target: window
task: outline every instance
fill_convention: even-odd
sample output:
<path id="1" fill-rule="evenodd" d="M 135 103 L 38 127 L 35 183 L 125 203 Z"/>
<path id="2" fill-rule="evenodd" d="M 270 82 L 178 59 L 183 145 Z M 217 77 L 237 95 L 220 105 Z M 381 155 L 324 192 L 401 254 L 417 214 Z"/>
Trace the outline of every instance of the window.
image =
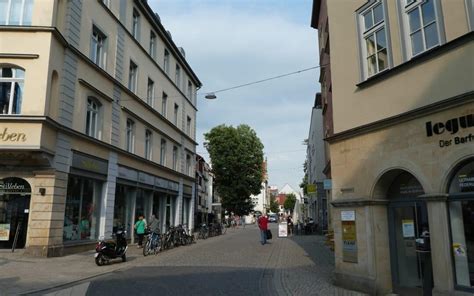
<path id="1" fill-rule="evenodd" d="M 186 132 L 190 137 L 191 135 L 191 121 L 192 121 L 190 117 L 188 115 L 187 119 Z"/>
<path id="2" fill-rule="evenodd" d="M 150 31 L 150 37 L 149 52 L 150 56 L 154 58 L 156 57 L 156 36 L 154 32 L 152 31 Z"/>
<path id="3" fill-rule="evenodd" d="M 474 291 L 474 198 L 474 159 L 472 159 L 459 168 L 452 178 L 449 187 L 449 212 L 451 232 L 451 239 L 453 254 L 452 254 L 455 273 L 455 278 L 457 285 L 467 288 L 470 292 Z"/>
<path id="4" fill-rule="evenodd" d="M 170 54 L 168 50 L 166 48 L 164 51 L 164 59 L 163 68 L 165 73 L 169 74 L 169 68 L 170 58 Z"/>
<path id="5" fill-rule="evenodd" d="M 363 71 L 362 71 L 364 79 L 374 75 L 388 68 L 389 66 L 386 25 L 384 14 L 384 2 L 378 1 L 359 12 L 358 15 L 361 49 L 362 49 Z"/>
<path id="6" fill-rule="evenodd" d="M 136 92 L 137 88 L 137 82 L 138 66 L 132 61 L 130 61 L 129 74 L 129 78 L 128 87 L 132 92 Z"/>
<path id="7" fill-rule="evenodd" d="M 136 39 L 140 38 L 139 37 L 139 25 L 140 25 L 139 21 L 140 16 L 137 10 L 135 9 L 133 9 L 132 22 L 132 36 Z"/>
<path id="8" fill-rule="evenodd" d="M 86 134 L 97 139 L 100 139 L 101 135 L 101 129 L 99 128 L 100 124 L 100 110 L 101 106 L 100 102 L 96 99 L 92 97 L 88 97 L 87 100 L 86 123 Z"/>
<path id="9" fill-rule="evenodd" d="M 192 100 L 192 85 L 191 81 L 188 80 L 187 96 L 189 100 Z"/>
<path id="10" fill-rule="evenodd" d="M 176 85 L 179 89 L 180 88 L 181 76 L 181 70 L 179 65 L 176 65 L 175 80 Z"/>
<path id="11" fill-rule="evenodd" d="M 178 125 L 178 119 L 179 107 L 176 103 L 174 106 L 174 123 L 177 127 Z"/>
<path id="12" fill-rule="evenodd" d="M 166 117 L 167 103 L 167 98 L 168 98 L 167 94 L 163 92 L 162 97 L 162 114 L 165 118 Z"/>
<path id="13" fill-rule="evenodd" d="M 145 158 L 149 160 L 153 159 L 152 158 L 152 133 L 150 130 L 146 130 L 145 135 Z"/>
<path id="14" fill-rule="evenodd" d="M 160 164 L 164 166 L 166 165 L 166 147 L 167 143 L 165 139 L 161 139 L 160 152 Z"/>
<path id="15" fill-rule="evenodd" d="M 173 148 L 173 169 L 176 170 L 178 169 L 178 149 L 175 145 Z"/>
<path id="16" fill-rule="evenodd" d="M 106 41 L 106 36 L 95 26 L 93 26 L 92 31 L 91 44 L 90 53 L 90 57 L 93 62 L 100 67 L 105 69 L 106 61 L 106 47 L 105 49 Z"/>
<path id="17" fill-rule="evenodd" d="M 93 240 L 98 238 L 99 233 L 102 187 L 103 183 L 92 179 L 70 176 L 68 180 L 63 233 L 63 241 L 86 240 Z"/>
<path id="18" fill-rule="evenodd" d="M 189 175 L 191 174 L 191 157 L 188 153 L 186 156 L 186 174 Z"/>
<path id="19" fill-rule="evenodd" d="M 154 81 L 149 78 L 148 77 L 147 94 L 147 103 L 151 106 L 153 107 L 154 105 Z"/>
<path id="20" fill-rule="evenodd" d="M 26 26 L 31 25 L 33 6 L 33 0 L 0 0 L 0 25 L 24 25 Z"/>
<path id="21" fill-rule="evenodd" d="M 415 56 L 440 44 L 440 36 L 438 10 L 436 5 L 438 1 L 436 0 L 414 1 L 407 1 L 404 9 L 404 20 L 407 39 L 407 51 L 411 57 Z"/>
<path id="22" fill-rule="evenodd" d="M 21 70 L 21 69 L 5 66 L 0 68 L 0 114 L 20 114 L 21 112 L 22 96 L 24 87 L 24 83 L 25 71 Z"/>
<path id="23" fill-rule="evenodd" d="M 134 130 L 134 126 L 135 124 L 133 120 L 129 119 L 127 119 L 126 126 L 126 150 L 129 152 L 133 153 L 134 151 L 134 143 L 135 139 Z"/>

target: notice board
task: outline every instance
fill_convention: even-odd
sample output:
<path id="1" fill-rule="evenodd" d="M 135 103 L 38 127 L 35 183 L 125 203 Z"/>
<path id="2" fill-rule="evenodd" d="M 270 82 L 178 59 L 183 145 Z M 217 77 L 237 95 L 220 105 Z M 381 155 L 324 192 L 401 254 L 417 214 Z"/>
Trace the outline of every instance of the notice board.
<path id="1" fill-rule="evenodd" d="M 357 251 L 357 245 L 356 224 L 355 211 L 341 211 L 342 234 L 343 252 L 343 262 L 351 262 L 356 263 L 358 262 Z"/>

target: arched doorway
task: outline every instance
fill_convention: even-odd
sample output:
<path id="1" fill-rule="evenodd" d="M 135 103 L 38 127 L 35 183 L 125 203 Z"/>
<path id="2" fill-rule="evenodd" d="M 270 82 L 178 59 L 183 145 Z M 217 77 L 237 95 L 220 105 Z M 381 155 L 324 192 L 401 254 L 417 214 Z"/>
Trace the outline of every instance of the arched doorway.
<path id="1" fill-rule="evenodd" d="M 398 171 L 387 191 L 388 202 L 388 217 L 392 281 L 394 292 L 404 295 L 422 295 L 422 293 L 430 292 L 432 288 L 432 277 L 431 256 L 429 250 L 429 228 L 427 207 L 425 201 L 418 197 L 424 193 L 423 188 L 417 179 L 411 174 L 405 171 Z"/>
<path id="2" fill-rule="evenodd" d="M 24 179 L 13 177 L 0 179 L 0 248 L 12 248 L 16 237 L 16 248 L 24 248 L 26 243 L 29 209 L 30 204 L 31 188 L 28 182 Z"/>
<path id="3" fill-rule="evenodd" d="M 470 158 L 459 165 L 454 171 L 450 179 L 448 186 L 449 197 L 448 202 L 450 225 L 450 229 L 453 263 L 454 263 L 455 283 L 457 289 L 470 292 L 474 292 L 474 158 Z"/>

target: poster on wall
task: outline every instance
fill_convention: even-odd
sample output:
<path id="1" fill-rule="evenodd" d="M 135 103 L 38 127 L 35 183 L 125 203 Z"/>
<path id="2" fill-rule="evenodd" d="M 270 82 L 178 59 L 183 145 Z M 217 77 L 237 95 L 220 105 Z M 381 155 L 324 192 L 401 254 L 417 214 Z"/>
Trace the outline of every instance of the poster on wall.
<path id="1" fill-rule="evenodd" d="M 285 222 L 281 222 L 283 223 L 279 223 L 278 228 L 278 237 L 286 237 L 288 236 L 288 232 L 287 223 Z"/>
<path id="2" fill-rule="evenodd" d="M 356 263 L 358 262 L 357 249 L 357 241 L 356 228 L 355 215 L 355 211 L 341 211 L 342 234 L 343 250 L 343 262 L 349 262 Z"/>
<path id="3" fill-rule="evenodd" d="M 402 229 L 403 237 L 406 238 L 411 238 L 415 237 L 414 222 L 414 220 L 402 220 Z"/>
<path id="4" fill-rule="evenodd" d="M 7 241 L 9 240 L 10 232 L 10 224 L 0 224 L 0 241 Z"/>

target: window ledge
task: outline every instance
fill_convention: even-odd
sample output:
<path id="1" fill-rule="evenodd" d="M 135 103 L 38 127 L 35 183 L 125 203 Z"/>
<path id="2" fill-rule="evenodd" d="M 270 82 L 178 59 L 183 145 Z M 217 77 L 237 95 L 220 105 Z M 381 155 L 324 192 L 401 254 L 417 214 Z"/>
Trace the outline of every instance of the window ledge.
<path id="1" fill-rule="evenodd" d="M 392 76 L 416 66 L 419 64 L 427 61 L 445 53 L 450 50 L 474 40 L 474 31 L 472 31 L 447 43 L 443 44 L 428 50 L 401 64 L 383 71 L 368 78 L 360 83 L 356 84 L 357 87 L 362 88 L 368 87 L 380 81 L 382 81 Z"/>

